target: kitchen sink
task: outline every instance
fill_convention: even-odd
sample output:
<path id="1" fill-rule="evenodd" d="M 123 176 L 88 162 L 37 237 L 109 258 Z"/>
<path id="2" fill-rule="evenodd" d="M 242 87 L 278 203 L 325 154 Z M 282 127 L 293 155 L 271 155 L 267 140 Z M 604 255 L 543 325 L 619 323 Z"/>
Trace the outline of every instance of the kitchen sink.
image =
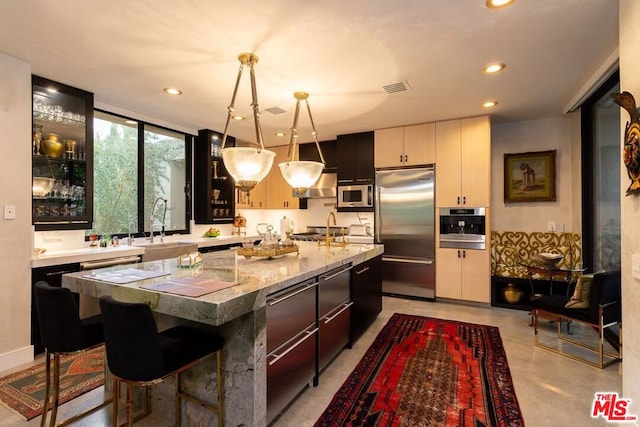
<path id="1" fill-rule="evenodd" d="M 198 251 L 198 247 L 197 243 L 183 242 L 174 242 L 152 243 L 136 243 L 134 246 L 142 247 L 146 250 L 142 256 L 142 262 L 173 258 L 177 258 L 183 255 Z"/>

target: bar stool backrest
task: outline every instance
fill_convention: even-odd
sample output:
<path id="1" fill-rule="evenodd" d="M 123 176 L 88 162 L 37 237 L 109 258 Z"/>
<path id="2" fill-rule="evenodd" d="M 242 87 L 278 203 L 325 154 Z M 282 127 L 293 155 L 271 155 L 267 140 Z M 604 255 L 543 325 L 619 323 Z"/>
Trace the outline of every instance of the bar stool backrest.
<path id="1" fill-rule="evenodd" d="M 85 333 L 79 317 L 79 311 L 72 293 L 69 289 L 49 286 L 45 281 L 40 281 L 35 284 L 35 299 L 41 338 L 44 346 L 50 353 L 67 353 L 77 351 L 86 347 Z"/>
<path id="2" fill-rule="evenodd" d="M 160 340 L 153 313 L 148 305 L 141 303 L 128 303 L 118 301 L 109 296 L 100 297 L 100 304 L 102 315 L 107 358 L 109 369 L 115 375 L 125 380 L 142 381 L 150 381 L 161 378 L 166 372 L 161 350 Z"/>

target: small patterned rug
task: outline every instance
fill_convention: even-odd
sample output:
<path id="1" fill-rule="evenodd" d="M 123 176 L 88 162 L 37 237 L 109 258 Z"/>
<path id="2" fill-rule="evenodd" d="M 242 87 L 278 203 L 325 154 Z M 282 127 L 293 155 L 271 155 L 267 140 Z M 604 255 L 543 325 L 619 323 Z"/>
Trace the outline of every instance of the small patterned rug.
<path id="1" fill-rule="evenodd" d="M 29 368 L 0 378 L 0 401 L 5 405 L 21 415 L 27 420 L 33 419 L 42 413 L 45 390 L 46 375 L 44 362 Z M 64 403 L 104 384 L 104 347 L 101 345 L 82 353 L 61 356 L 60 379 L 60 404 Z M 53 373 L 53 359 L 50 366 Z"/>
<path id="2" fill-rule="evenodd" d="M 347 379 L 315 425 L 320 426 L 492 426 L 519 427 L 524 425 L 498 328 L 490 326 L 395 313 L 384 327 L 357 366 Z"/>

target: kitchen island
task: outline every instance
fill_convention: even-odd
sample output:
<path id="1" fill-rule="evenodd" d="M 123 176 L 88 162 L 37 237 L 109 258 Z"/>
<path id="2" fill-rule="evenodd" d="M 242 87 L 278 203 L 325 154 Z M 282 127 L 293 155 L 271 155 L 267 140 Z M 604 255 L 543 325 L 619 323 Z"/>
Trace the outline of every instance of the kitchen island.
<path id="1" fill-rule="evenodd" d="M 156 314 L 161 329 L 177 323 L 189 323 L 216 331 L 226 341 L 223 352 L 224 398 L 225 422 L 230 425 L 263 426 L 267 424 L 266 407 L 266 300 L 268 295 L 346 264 L 358 265 L 383 253 L 383 245 L 349 245 L 345 247 L 321 247 L 313 242 L 299 242 L 299 254 L 289 254 L 274 258 L 246 258 L 237 255 L 234 249 L 204 254 L 202 265 L 192 268 L 179 268 L 175 259 L 170 259 L 63 275 L 62 285 L 72 291 L 98 298 L 104 295 L 110 295 L 119 300 L 133 302 L 144 302 L 150 305 Z M 171 280 L 176 280 L 191 277 L 231 282 L 235 285 L 196 298 L 149 290 L 144 288 Z M 136 269 L 161 276 L 120 284 L 116 284 L 100 279 L 104 273 L 121 271 L 126 269 Z M 201 367 L 202 371 L 191 377 L 192 381 L 187 387 L 204 390 L 211 382 L 211 367 Z M 193 426 L 199 424 L 197 411 L 188 410 L 186 414 Z M 171 411 L 173 405 L 156 405 L 155 394 L 153 411 Z M 165 417 L 174 417 L 170 412 Z"/>

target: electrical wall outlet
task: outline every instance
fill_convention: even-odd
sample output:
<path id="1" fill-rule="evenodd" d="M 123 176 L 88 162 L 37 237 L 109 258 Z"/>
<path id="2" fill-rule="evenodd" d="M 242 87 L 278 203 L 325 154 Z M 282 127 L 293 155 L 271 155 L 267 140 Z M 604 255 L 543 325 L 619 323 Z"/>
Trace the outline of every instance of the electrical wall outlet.
<path id="1" fill-rule="evenodd" d="M 15 219 L 16 217 L 16 210 L 15 205 L 4 205 L 4 209 L 3 218 L 6 219 Z"/>
<path id="2" fill-rule="evenodd" d="M 556 222 L 554 221 L 548 221 L 547 230 L 550 232 L 555 232 L 556 230 Z"/>

